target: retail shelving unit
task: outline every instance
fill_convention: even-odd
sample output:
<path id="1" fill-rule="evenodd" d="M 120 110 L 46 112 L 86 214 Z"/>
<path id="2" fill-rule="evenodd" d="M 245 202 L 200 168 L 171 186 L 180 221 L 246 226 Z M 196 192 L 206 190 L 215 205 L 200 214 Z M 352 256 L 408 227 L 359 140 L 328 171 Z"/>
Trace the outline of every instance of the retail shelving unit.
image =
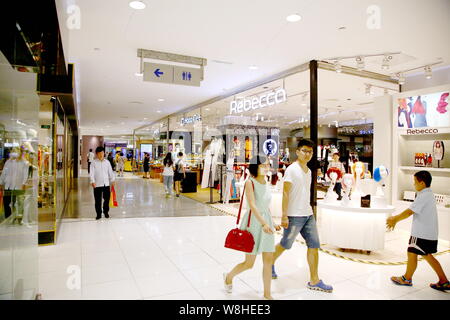
<path id="1" fill-rule="evenodd" d="M 392 178 L 393 205 L 396 206 L 398 212 L 410 206 L 411 202 L 404 201 L 404 191 L 414 191 L 413 180 L 413 174 L 418 171 L 423 170 L 429 171 L 433 177 L 431 188 L 435 194 L 438 194 L 450 196 L 450 122 L 447 126 L 418 128 L 411 128 L 409 129 L 398 127 L 398 99 L 416 96 L 424 96 L 437 93 L 450 91 L 450 85 L 442 86 L 401 93 L 394 96 L 393 107 L 394 116 L 393 119 L 393 130 L 392 134 L 393 138 L 393 163 Z M 432 153 L 433 143 L 435 140 L 444 141 L 445 151 L 444 159 L 439 162 L 439 168 L 437 160 L 433 159 L 432 163 L 432 167 L 422 167 L 414 165 L 414 161 L 415 153 Z M 450 209 L 438 204 L 440 238 L 450 242 Z M 450 104 L 447 108 L 447 114 L 450 113 Z M 430 105 L 426 108 L 435 108 L 435 105 Z M 409 232 L 409 225 L 405 224 L 406 228 Z"/>

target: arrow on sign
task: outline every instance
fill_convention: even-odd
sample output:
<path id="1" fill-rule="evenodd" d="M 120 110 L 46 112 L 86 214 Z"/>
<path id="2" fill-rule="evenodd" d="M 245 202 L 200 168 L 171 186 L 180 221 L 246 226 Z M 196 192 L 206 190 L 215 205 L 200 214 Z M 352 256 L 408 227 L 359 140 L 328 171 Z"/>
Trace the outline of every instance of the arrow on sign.
<path id="1" fill-rule="evenodd" d="M 159 68 L 157 69 L 156 69 L 154 73 L 158 78 L 165 73 L 163 72 L 161 72 Z"/>

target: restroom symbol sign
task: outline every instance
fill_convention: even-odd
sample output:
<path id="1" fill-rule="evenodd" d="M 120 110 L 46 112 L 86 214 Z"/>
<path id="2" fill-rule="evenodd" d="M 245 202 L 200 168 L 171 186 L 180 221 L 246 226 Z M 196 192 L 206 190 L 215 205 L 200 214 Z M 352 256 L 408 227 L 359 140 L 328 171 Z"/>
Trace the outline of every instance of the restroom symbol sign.
<path id="1" fill-rule="evenodd" d="M 183 80 L 187 81 L 191 81 L 192 77 L 192 73 L 190 72 L 183 72 L 182 75 Z"/>
<path id="2" fill-rule="evenodd" d="M 177 84 L 193 86 L 200 86 L 201 79 L 203 74 L 202 69 L 198 68 L 191 68 L 174 66 L 174 83 Z"/>

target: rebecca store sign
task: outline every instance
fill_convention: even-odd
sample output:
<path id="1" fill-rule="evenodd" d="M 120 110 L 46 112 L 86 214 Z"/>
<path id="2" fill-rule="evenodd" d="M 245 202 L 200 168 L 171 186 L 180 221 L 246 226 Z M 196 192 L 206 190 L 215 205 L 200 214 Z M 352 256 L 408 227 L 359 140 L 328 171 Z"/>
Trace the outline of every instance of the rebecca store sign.
<path id="1" fill-rule="evenodd" d="M 194 115 L 194 116 L 183 118 L 181 118 L 181 125 L 189 124 L 193 123 L 197 121 L 201 121 L 201 116 L 199 115 Z"/>
<path id="2" fill-rule="evenodd" d="M 435 128 L 429 128 L 425 129 L 407 129 L 407 135 L 424 134 L 435 134 L 439 133 L 439 130 Z"/>
<path id="3" fill-rule="evenodd" d="M 247 99 L 245 98 L 241 100 L 235 101 L 230 102 L 230 115 L 240 113 L 251 110 L 255 110 L 257 109 L 275 105 L 286 101 L 287 99 L 286 91 L 283 89 L 278 89 L 277 91 L 268 93 L 251 99 Z"/>

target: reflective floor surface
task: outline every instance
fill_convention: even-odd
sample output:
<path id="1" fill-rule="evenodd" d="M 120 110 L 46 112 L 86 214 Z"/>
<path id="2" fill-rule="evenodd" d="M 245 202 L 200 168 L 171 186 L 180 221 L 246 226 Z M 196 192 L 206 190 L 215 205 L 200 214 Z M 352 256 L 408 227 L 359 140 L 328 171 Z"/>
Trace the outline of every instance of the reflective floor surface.
<path id="1" fill-rule="evenodd" d="M 76 192 L 79 200 L 78 217 L 63 220 L 56 246 L 39 247 L 39 291 L 44 299 L 223 299 L 231 300 L 261 299 L 263 294 L 262 271 L 262 260 L 259 256 L 254 267 L 235 278 L 233 294 L 227 294 L 223 289 L 222 273 L 231 270 L 235 264 L 243 261 L 245 255 L 223 247 L 227 232 L 234 227 L 235 221 L 234 217 L 218 215 L 217 211 L 183 197 L 176 199 L 165 199 L 161 185 L 141 178 L 124 177 L 118 184 L 121 206 L 112 213 L 112 219 L 94 220 L 93 199 L 86 180 L 78 185 L 86 184 L 86 191 L 82 187 Z M 306 248 L 297 242 L 292 249 L 284 253 L 277 263 L 278 280 L 272 280 L 272 291 L 275 299 L 433 299 L 450 299 L 450 293 L 439 292 L 428 287 L 429 283 L 437 280 L 431 268 L 423 261 L 419 263 L 412 287 L 400 287 L 391 283 L 390 276 L 403 274 L 406 266 L 379 266 L 348 261 L 320 252 L 319 275 L 325 282 L 334 286 L 334 292 L 330 294 L 306 289 L 309 273 L 306 261 Z M 437 258 L 449 276 L 450 272 L 450 253 Z"/>

